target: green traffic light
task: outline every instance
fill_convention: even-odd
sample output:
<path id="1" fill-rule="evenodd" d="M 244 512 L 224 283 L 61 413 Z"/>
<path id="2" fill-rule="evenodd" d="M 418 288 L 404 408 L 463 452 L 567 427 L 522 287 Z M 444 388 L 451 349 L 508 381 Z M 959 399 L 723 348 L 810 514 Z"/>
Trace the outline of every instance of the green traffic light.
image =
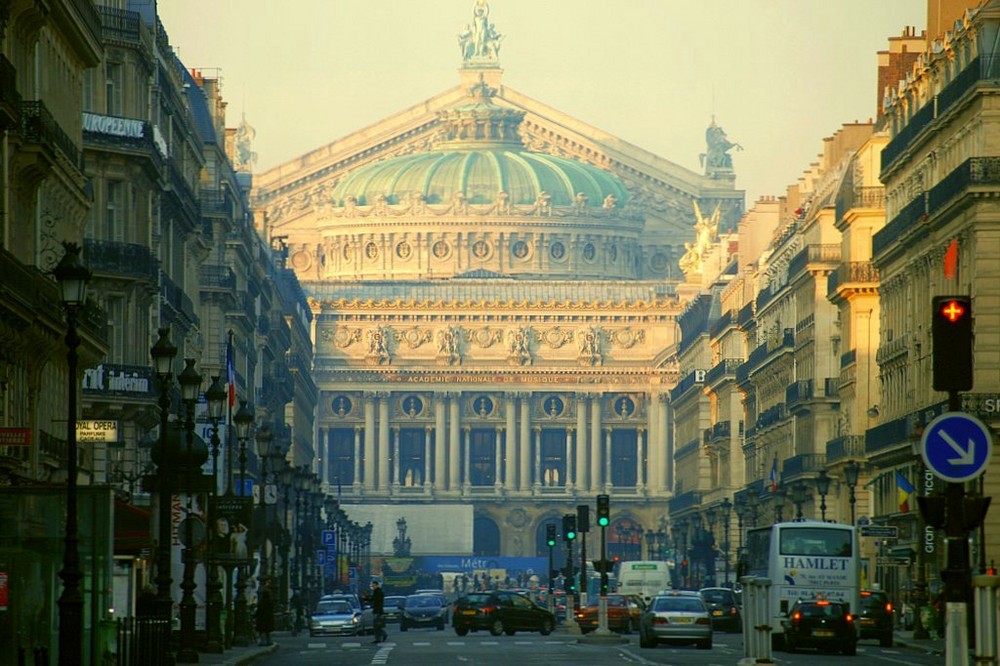
<path id="1" fill-rule="evenodd" d="M 550 540 L 547 541 L 547 545 L 550 547 L 554 547 L 556 545 L 555 541 L 550 539 Z"/>
<path id="2" fill-rule="evenodd" d="M 598 522 L 599 526 L 604 527 L 608 526 L 609 522 L 609 518 L 603 516 L 598 518 Z"/>
<path id="3" fill-rule="evenodd" d="M 567 540 L 572 540 L 576 538 L 576 533 L 572 531 L 569 531 L 566 535 Z"/>

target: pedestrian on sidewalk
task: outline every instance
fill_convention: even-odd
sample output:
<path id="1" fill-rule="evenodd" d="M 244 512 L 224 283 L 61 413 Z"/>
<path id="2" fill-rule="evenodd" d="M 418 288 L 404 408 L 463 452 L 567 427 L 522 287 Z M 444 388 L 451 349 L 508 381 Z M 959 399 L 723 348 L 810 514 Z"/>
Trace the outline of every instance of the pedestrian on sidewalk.
<path id="1" fill-rule="evenodd" d="M 259 637 L 259 646 L 268 646 L 272 645 L 271 634 L 274 628 L 274 605 L 273 596 L 271 588 L 271 582 L 269 578 L 262 579 L 262 581 L 258 595 L 255 623 L 255 628 Z"/>
<path id="2" fill-rule="evenodd" d="M 371 596 L 374 618 L 374 638 L 373 643 L 377 644 L 388 639 L 388 635 L 385 628 L 384 605 L 384 593 L 376 579 L 371 582 L 372 591 Z"/>

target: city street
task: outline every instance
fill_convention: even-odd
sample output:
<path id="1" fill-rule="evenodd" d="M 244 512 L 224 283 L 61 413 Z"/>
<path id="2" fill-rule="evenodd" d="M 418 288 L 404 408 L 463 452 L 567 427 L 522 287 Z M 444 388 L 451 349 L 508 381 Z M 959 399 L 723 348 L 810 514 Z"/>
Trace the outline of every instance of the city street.
<path id="1" fill-rule="evenodd" d="M 485 632 L 472 633 L 465 637 L 457 637 L 453 631 L 412 631 L 402 634 L 397 631 L 390 631 L 390 641 L 380 645 L 372 645 L 370 637 L 348 638 L 321 638 L 278 636 L 278 650 L 254 662 L 258 664 L 304 666 L 335 663 L 353 666 L 376 664 L 422 665 L 465 664 L 507 666 L 562 665 L 643 664 L 706 665 L 736 664 L 742 656 L 742 635 L 716 633 L 712 650 L 699 650 L 692 646 L 675 647 L 663 645 L 655 649 L 639 649 L 637 635 L 625 636 L 626 642 L 609 645 L 582 644 L 577 636 L 561 632 L 545 637 L 534 634 L 494 637 Z M 859 644 L 857 657 L 805 651 L 794 654 L 774 653 L 774 663 L 819 666 L 848 663 L 865 664 L 911 664 L 915 666 L 944 664 L 944 657 L 905 647 L 880 648 L 875 641 L 864 641 Z"/>

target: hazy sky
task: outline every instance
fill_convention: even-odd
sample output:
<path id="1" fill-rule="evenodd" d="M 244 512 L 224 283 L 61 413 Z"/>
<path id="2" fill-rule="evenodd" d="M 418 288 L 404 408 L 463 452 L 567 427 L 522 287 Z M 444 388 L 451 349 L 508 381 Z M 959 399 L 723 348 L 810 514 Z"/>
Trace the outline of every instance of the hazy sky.
<path id="1" fill-rule="evenodd" d="M 701 173 L 698 154 L 705 152 L 704 132 L 713 117 L 744 150 L 732 153 L 738 188 L 746 189 L 748 208 L 760 194 L 782 194 L 816 158 L 823 138 L 834 133 L 841 124 L 875 117 L 877 53 L 906 26 L 926 27 L 925 0 L 490 0 L 491 19 L 504 37 L 499 57 L 507 86 L 680 165 Z M 458 84 L 460 57 L 457 34 L 471 20 L 474 0 L 162 0 L 158 13 L 184 65 L 222 78 L 228 126 L 236 127 L 243 113 L 256 130 L 257 170 L 266 170 L 403 110 Z"/>

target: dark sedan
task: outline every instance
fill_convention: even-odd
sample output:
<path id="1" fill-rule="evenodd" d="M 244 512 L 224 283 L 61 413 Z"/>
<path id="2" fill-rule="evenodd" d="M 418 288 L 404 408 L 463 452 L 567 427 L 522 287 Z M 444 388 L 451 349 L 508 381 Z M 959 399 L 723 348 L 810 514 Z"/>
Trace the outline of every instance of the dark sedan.
<path id="1" fill-rule="evenodd" d="M 406 631 L 410 628 L 429 627 L 434 627 L 439 630 L 445 630 L 447 614 L 447 607 L 443 605 L 439 597 L 432 595 L 424 595 L 418 594 L 408 596 L 402 609 L 402 614 L 400 618 L 400 631 Z"/>
<path id="2" fill-rule="evenodd" d="M 785 648 L 789 652 L 793 652 L 802 647 L 840 651 L 847 655 L 856 655 L 858 632 L 855 619 L 851 614 L 848 604 L 839 601 L 817 600 L 798 600 L 791 608 L 787 619 L 783 620 Z"/>
<path id="3" fill-rule="evenodd" d="M 502 634 L 513 635 L 518 631 L 536 631 L 543 635 L 550 635 L 556 624 L 555 616 L 547 610 L 525 596 L 507 591 L 490 592 L 472 593 L 459 598 L 456 602 L 453 610 L 452 621 L 456 634 L 463 637 L 471 630 L 485 629 L 495 636 Z"/>
<path id="4" fill-rule="evenodd" d="M 406 601 L 407 596 L 399 596 L 393 595 L 384 597 L 383 605 L 384 609 L 384 618 L 386 622 L 399 622 L 402 615 L 402 611 Z"/>
<path id="5" fill-rule="evenodd" d="M 742 622 L 739 604 L 734 592 L 728 588 L 716 587 L 702 588 L 699 593 L 709 610 L 713 629 L 725 630 L 731 632 L 740 632 L 742 628 Z"/>

